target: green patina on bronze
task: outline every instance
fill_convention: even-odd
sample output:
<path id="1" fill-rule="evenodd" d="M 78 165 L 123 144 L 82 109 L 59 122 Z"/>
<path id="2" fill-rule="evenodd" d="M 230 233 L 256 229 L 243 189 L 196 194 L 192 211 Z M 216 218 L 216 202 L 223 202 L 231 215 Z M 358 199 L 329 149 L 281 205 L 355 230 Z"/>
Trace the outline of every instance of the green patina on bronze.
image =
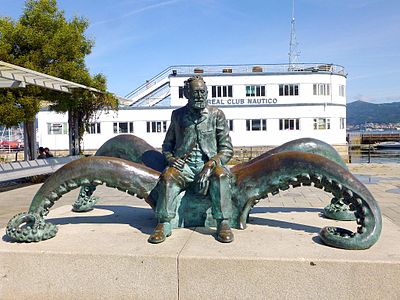
<path id="1" fill-rule="evenodd" d="M 244 168 L 261 160 L 268 156 L 281 152 L 288 151 L 298 151 L 316 154 L 323 156 L 337 163 L 348 171 L 347 166 L 336 150 L 330 145 L 322 141 L 310 138 L 303 138 L 291 141 L 273 149 L 263 154 L 249 162 L 241 164 L 239 168 Z M 333 197 L 331 203 L 324 208 L 324 216 L 328 218 L 336 220 L 351 221 L 356 220 L 355 210 L 351 209 L 349 205 L 345 203 L 344 199 Z"/>
<path id="2" fill-rule="evenodd" d="M 95 156 L 106 156 L 119 158 L 133 162 L 145 165 L 157 171 L 161 171 L 165 168 L 166 164 L 162 154 L 156 150 L 145 141 L 131 134 L 122 134 L 111 139 L 106 142 L 96 151 Z M 92 185 L 93 186 L 85 186 L 81 187 L 78 198 L 73 205 L 72 210 L 76 212 L 86 212 L 92 210 L 94 206 L 100 198 L 93 196 L 94 191 L 96 190 L 96 186 Z"/>
<path id="3" fill-rule="evenodd" d="M 326 227 L 321 230 L 320 237 L 327 245 L 347 249 L 368 249 L 379 239 L 382 227 L 381 213 L 376 201 L 364 185 L 351 174 L 337 153 L 329 144 L 313 139 L 301 139 L 289 142 L 266 153 L 248 162 L 232 167 L 229 185 L 231 193 L 231 203 L 225 213 L 223 227 L 218 219 L 218 212 L 213 214 L 212 191 L 210 183 L 199 186 L 196 179 L 174 199 L 173 210 L 177 213 L 168 215 L 168 209 L 158 203 L 165 195 L 156 193 L 154 188 L 159 185 L 161 172 L 165 165 L 165 160 L 162 154 L 140 139 L 131 135 L 123 135 L 111 139 L 100 148 L 95 157 L 85 158 L 69 163 L 57 171 L 44 183 L 35 196 L 28 213 L 20 214 L 11 219 L 6 230 L 7 235 L 14 240 L 24 242 L 40 241 L 53 237 L 57 231 L 56 226 L 43 220 L 51 206 L 64 194 L 78 187 L 82 187 L 80 198 L 93 193 L 96 186 L 102 184 L 113 187 L 144 199 L 157 213 L 159 223 L 153 234 L 169 236 L 171 228 L 201 226 L 221 226 L 221 232 L 229 231 L 229 227 L 245 229 L 248 215 L 252 208 L 260 199 L 277 194 L 281 190 L 303 186 L 313 186 L 324 190 L 333 195 L 332 204 L 338 207 L 345 205 L 350 208 L 358 224 L 357 232 L 333 227 Z M 93 203 L 89 203 L 85 209 L 92 208 Z M 168 146 L 164 151 L 164 155 L 168 156 Z M 185 152 L 179 156 L 187 159 Z M 208 166 L 214 169 L 214 161 Z M 169 160 L 170 169 L 174 162 Z M 199 154 L 198 148 L 193 151 Z M 170 203 L 168 198 L 164 204 Z M 212 180 L 212 174 L 207 179 Z M 163 220 L 163 214 L 168 216 Z M 206 187 L 207 192 L 201 187 Z"/>
<path id="4" fill-rule="evenodd" d="M 178 196 L 182 191 L 189 190 L 188 194 L 208 196 L 211 201 L 211 213 L 217 224 L 217 240 L 227 243 L 232 242 L 234 237 L 229 224 L 232 220 L 231 172 L 225 165 L 233 157 L 233 149 L 225 116 L 221 110 L 215 107 L 209 106 L 207 100 L 208 94 L 206 85 L 201 76 L 194 76 L 184 82 L 184 94 L 188 101 L 187 105 L 172 112 L 171 121 L 162 146 L 162 151 L 168 165 L 163 171 L 157 184 L 149 196 L 156 202 L 155 212 L 158 222 L 156 229 L 149 237 L 149 243 L 162 243 L 171 233 L 171 222 L 176 216 L 178 204 Z M 195 202 L 195 198 L 186 196 L 182 198 L 183 205 Z"/>
<path id="5" fill-rule="evenodd" d="M 149 193 L 155 185 L 159 176 L 159 172 L 145 166 L 117 158 L 103 157 L 99 156 L 80 159 L 67 164 L 58 170 L 43 184 L 34 197 L 27 213 L 19 214 L 12 218 L 8 224 L 6 230 L 6 234 L 14 240 L 26 242 L 45 240 L 55 236 L 57 232 L 55 225 L 44 221 L 43 217 L 47 215 L 49 210 L 62 195 L 81 186 L 94 186 L 101 185 L 105 183 L 108 187 L 112 187 L 147 200 Z M 154 203 L 148 202 L 150 206 L 154 207 Z"/>
<path id="6" fill-rule="evenodd" d="M 122 158 L 134 162 L 144 164 L 161 172 L 165 167 L 166 163 L 163 159 L 161 153 L 156 153 L 154 148 L 136 136 L 126 134 L 114 137 L 108 141 L 96 152 L 95 156 L 106 156 Z M 303 138 L 288 142 L 261 155 L 248 162 L 243 163 L 237 166 L 235 169 L 244 168 L 278 152 L 291 151 L 298 151 L 317 154 L 325 157 L 337 163 L 347 170 L 347 166 L 335 149 L 330 145 L 324 142 L 310 138 Z M 345 202 L 343 198 L 338 199 L 333 197 L 331 203 L 324 208 L 324 215 L 331 219 L 349 221 L 356 220 L 355 211 L 350 208 Z M 85 212 L 90 211 L 97 202 L 99 198 L 92 196 L 95 189 L 95 185 L 90 187 L 82 187 L 77 200 L 73 205 L 73 210 L 77 212 Z M 212 221 L 206 224 L 214 224 Z M 197 205 L 190 205 L 192 206 L 197 207 Z M 178 223 L 174 220 L 174 224 Z M 179 224 L 184 224 L 180 221 Z"/>

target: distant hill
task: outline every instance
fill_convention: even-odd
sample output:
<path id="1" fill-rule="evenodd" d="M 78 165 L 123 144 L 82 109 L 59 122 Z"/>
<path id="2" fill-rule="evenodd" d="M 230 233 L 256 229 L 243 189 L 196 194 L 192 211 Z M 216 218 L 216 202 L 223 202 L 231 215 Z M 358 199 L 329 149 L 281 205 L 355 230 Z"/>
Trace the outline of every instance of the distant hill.
<path id="1" fill-rule="evenodd" d="M 375 104 L 362 101 L 355 101 L 347 104 L 347 123 L 351 125 L 358 125 L 370 122 L 377 123 L 400 123 L 400 102 L 385 103 L 379 104 Z"/>

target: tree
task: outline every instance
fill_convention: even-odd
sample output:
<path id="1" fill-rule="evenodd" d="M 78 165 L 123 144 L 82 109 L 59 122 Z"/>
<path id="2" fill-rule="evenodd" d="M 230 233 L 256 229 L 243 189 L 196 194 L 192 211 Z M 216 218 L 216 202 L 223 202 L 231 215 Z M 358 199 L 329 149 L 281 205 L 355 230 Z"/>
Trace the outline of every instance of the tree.
<path id="1" fill-rule="evenodd" d="M 84 129 L 98 110 L 118 109 L 118 100 L 111 94 L 106 92 L 106 77 L 101 74 L 91 76 L 85 64 L 85 57 L 91 52 L 94 42 L 85 36 L 85 31 L 89 25 L 87 20 L 76 16 L 69 20 L 65 18 L 64 11 L 58 9 L 56 0 L 27 0 L 22 16 L 16 21 L 6 17 L 0 17 L 0 60 L 4 61 L 98 89 L 103 93 L 97 93 L 82 89 L 77 89 L 71 94 L 62 93 L 31 86 L 23 89 L 0 89 L 0 123 L 8 127 L 24 122 L 25 126 L 32 121 L 44 102 L 49 103 L 50 109 L 60 112 L 69 112 L 70 142 L 71 154 L 76 154 L 80 152 L 80 143 Z"/>

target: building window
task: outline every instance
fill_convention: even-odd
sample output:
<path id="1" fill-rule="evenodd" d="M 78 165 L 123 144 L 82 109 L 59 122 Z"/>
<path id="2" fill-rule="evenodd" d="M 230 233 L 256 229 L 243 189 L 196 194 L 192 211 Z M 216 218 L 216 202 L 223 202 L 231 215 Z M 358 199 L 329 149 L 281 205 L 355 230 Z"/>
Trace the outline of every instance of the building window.
<path id="1" fill-rule="evenodd" d="M 345 129 L 346 127 L 346 118 L 340 118 L 340 129 Z"/>
<path id="2" fill-rule="evenodd" d="M 296 118 L 298 119 L 279 119 L 279 130 L 300 130 L 300 119 Z"/>
<path id="3" fill-rule="evenodd" d="M 264 96 L 266 96 L 266 87 L 263 85 L 247 85 L 246 88 L 246 97 Z"/>
<path id="4" fill-rule="evenodd" d="M 266 119 L 254 119 L 250 120 L 246 120 L 246 130 L 249 131 L 265 131 L 267 130 L 266 123 Z"/>
<path id="5" fill-rule="evenodd" d="M 330 129 L 330 118 L 315 118 L 313 119 L 314 123 L 314 130 L 323 130 Z"/>
<path id="6" fill-rule="evenodd" d="M 96 122 L 97 123 L 90 123 L 87 128 L 86 132 L 89 134 L 100 134 L 101 132 L 101 128 L 100 123 Z"/>
<path id="7" fill-rule="evenodd" d="M 345 97 L 345 86 L 343 85 L 339 85 L 339 96 L 344 97 Z"/>
<path id="8" fill-rule="evenodd" d="M 279 96 L 298 96 L 299 94 L 299 85 L 297 84 L 280 84 L 279 87 Z"/>
<path id="9" fill-rule="evenodd" d="M 147 132 L 154 132 L 152 133 L 158 132 L 156 133 L 162 132 L 166 132 L 167 128 L 167 121 L 151 121 L 146 123 L 147 125 Z"/>
<path id="10" fill-rule="evenodd" d="M 330 84 L 313 84 L 313 95 L 324 96 L 330 95 Z"/>
<path id="11" fill-rule="evenodd" d="M 227 124 L 230 131 L 233 131 L 234 129 L 233 120 L 227 120 Z"/>
<path id="12" fill-rule="evenodd" d="M 114 134 L 125 133 L 133 133 L 133 122 L 114 122 L 113 125 L 113 130 Z"/>
<path id="13" fill-rule="evenodd" d="M 229 86 L 212 86 L 212 98 L 234 97 L 233 96 L 233 92 L 232 85 L 227 85 Z"/>
<path id="14" fill-rule="evenodd" d="M 179 86 L 179 98 L 184 98 L 184 87 L 183 86 Z"/>
<path id="15" fill-rule="evenodd" d="M 51 135 L 55 135 L 68 134 L 68 123 L 64 122 L 62 123 L 47 123 L 48 130 L 48 134 Z"/>

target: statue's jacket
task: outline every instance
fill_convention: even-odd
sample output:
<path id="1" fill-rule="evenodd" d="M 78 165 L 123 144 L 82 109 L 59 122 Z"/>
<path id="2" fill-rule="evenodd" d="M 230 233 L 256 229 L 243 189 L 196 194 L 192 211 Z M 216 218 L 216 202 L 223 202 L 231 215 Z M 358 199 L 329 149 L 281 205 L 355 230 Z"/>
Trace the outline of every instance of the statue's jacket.
<path id="1" fill-rule="evenodd" d="M 172 112 L 171 123 L 169 127 L 162 147 L 163 153 L 166 158 L 173 156 L 182 158 L 188 155 L 192 152 L 194 146 L 197 142 L 203 152 L 209 160 L 213 160 L 220 165 L 224 165 L 230 160 L 233 155 L 233 148 L 229 134 L 229 130 L 224 113 L 218 108 L 211 106 L 207 106 L 202 112 L 200 118 L 195 118 L 187 105 Z"/>

